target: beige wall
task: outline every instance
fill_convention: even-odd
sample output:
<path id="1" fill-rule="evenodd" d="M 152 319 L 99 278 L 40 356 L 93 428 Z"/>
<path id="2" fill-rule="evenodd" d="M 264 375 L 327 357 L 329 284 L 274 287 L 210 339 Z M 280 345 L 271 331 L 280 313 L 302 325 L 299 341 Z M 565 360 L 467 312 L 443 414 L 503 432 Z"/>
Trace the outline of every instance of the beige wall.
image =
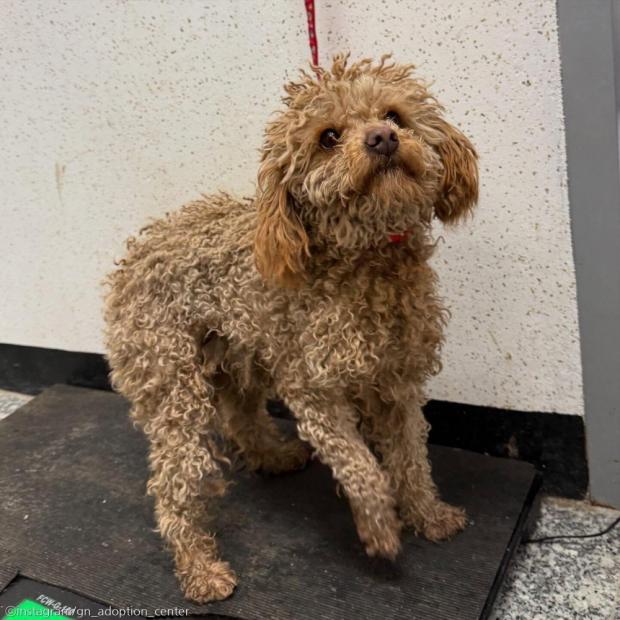
<path id="1" fill-rule="evenodd" d="M 157 216 L 206 191 L 252 192 L 262 125 L 279 102 L 281 82 L 308 58 L 302 0 L 181 2 L 92 0 L 30 1 L 6 0 L 0 21 L 0 212 L 1 291 L 0 302 L 0 342 L 101 352 L 100 290 L 96 286 L 121 250 L 121 241 L 152 216 Z M 397 2 L 318 0 L 317 19 L 322 60 L 340 49 L 349 49 L 357 56 L 394 52 L 398 60 L 416 62 L 422 75 L 435 80 L 434 91 L 448 108 L 449 116 L 471 135 L 481 154 L 482 198 L 476 219 L 458 232 L 445 232 L 436 263 L 452 313 L 445 355 L 445 371 L 430 386 L 434 398 L 513 408 L 581 414 L 583 409 L 573 262 L 570 237 L 555 0 L 532 3 L 509 0 L 475 3 L 447 0 Z"/>

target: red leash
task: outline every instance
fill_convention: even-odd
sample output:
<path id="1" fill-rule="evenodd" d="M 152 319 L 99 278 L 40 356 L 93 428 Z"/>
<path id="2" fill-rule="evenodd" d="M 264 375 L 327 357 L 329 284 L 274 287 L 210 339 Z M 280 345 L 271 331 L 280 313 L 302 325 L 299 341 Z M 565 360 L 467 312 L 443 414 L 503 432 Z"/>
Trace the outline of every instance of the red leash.
<path id="1" fill-rule="evenodd" d="M 316 33 L 315 16 L 315 0 L 305 0 L 305 5 L 307 17 L 309 45 L 312 57 L 312 61 L 314 65 L 318 65 L 318 45 Z"/>

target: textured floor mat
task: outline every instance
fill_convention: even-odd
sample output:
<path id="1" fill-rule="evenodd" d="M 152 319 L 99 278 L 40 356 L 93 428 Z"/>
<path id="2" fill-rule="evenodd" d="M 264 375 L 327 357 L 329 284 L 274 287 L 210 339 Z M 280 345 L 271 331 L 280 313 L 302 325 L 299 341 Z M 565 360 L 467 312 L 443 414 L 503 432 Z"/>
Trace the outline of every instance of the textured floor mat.
<path id="1" fill-rule="evenodd" d="M 223 556 L 234 566 L 241 582 L 231 599 L 206 606 L 194 606 L 183 600 L 174 577 L 172 564 L 153 528 L 151 506 L 144 493 L 147 474 L 145 439 L 129 424 L 126 401 L 113 393 L 55 385 L 0 423 L 0 575 L 18 574 L 65 588 L 113 606 L 148 609 L 151 614 L 158 608 L 185 608 L 191 615 L 213 613 L 250 620 L 389 619 L 394 618 L 470 620 L 485 617 L 522 529 L 535 492 L 535 472 L 530 465 L 435 446 L 431 450 L 435 478 L 445 499 L 466 507 L 472 524 L 452 541 L 434 545 L 406 532 L 402 552 L 396 564 L 367 558 L 357 538 L 346 502 L 338 497 L 329 471 L 315 462 L 303 472 L 275 477 L 239 473 L 229 495 L 219 503 L 215 523 Z"/>

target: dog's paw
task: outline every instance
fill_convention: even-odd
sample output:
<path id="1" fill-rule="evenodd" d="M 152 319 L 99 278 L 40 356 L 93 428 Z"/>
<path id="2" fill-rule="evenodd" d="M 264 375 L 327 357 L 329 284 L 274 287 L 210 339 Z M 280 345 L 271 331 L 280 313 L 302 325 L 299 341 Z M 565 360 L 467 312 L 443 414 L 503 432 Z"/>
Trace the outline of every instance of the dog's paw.
<path id="1" fill-rule="evenodd" d="M 291 439 L 275 446 L 262 455 L 260 468 L 263 472 L 271 474 L 277 474 L 299 470 L 304 468 L 308 461 L 311 455 L 311 449 L 307 444 L 298 439 Z"/>
<path id="2" fill-rule="evenodd" d="M 361 506 L 352 506 L 358 533 L 368 555 L 372 557 L 377 556 L 394 561 L 401 548 L 400 536 L 402 525 L 394 509 L 390 507 L 383 507 L 379 510 L 375 510 Z"/>
<path id="3" fill-rule="evenodd" d="M 466 513 L 462 508 L 450 505 L 441 501 L 437 501 L 432 510 L 423 515 L 418 515 L 405 521 L 407 525 L 411 525 L 421 535 L 427 539 L 434 542 L 449 539 L 465 528 L 467 523 Z"/>
<path id="4" fill-rule="evenodd" d="M 198 562 L 190 569 L 179 576 L 185 597 L 190 600 L 199 603 L 204 603 L 229 598 L 237 584 L 237 577 L 227 562 L 211 561 L 209 562 Z"/>

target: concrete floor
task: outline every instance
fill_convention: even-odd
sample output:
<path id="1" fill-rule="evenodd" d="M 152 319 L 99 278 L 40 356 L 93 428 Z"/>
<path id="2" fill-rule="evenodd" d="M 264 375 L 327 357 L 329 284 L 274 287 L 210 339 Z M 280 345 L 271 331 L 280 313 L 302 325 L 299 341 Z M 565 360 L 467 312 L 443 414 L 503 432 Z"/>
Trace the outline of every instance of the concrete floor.
<path id="1" fill-rule="evenodd" d="M 611 532 L 601 537 L 586 539 L 570 539 L 541 544 L 521 545 L 498 599 L 492 616 L 494 620 L 620 620 L 620 524 Z M 593 506 L 587 503 L 547 497 L 543 499 L 541 514 L 532 537 L 556 535 L 593 533 L 604 529 L 620 515 L 619 511 Z M 29 400 L 29 396 L 0 390 L 0 419 L 7 416 Z"/>
<path id="2" fill-rule="evenodd" d="M 493 620 L 620 620 L 620 523 L 613 531 L 601 537 L 586 539 L 568 539 L 539 544 L 522 545 L 519 549 L 514 563 L 504 584 L 492 616 Z M 595 507 L 587 503 L 555 498 L 544 498 L 540 517 L 531 538 L 570 534 L 587 534 L 603 530 L 620 516 L 620 512 L 606 508 Z"/>
<path id="3" fill-rule="evenodd" d="M 0 420 L 6 417 L 19 407 L 29 401 L 32 397 L 18 393 L 0 390 Z"/>

